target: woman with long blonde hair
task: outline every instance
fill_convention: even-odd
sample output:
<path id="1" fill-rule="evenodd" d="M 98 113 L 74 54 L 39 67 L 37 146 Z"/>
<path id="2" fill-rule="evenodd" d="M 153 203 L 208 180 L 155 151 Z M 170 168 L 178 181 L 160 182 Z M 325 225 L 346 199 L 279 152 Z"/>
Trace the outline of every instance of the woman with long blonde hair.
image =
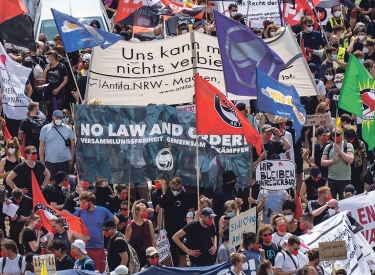
<path id="1" fill-rule="evenodd" d="M 36 254 L 41 254 L 40 240 L 42 232 L 41 230 L 42 226 L 41 219 L 40 215 L 32 214 L 26 222 L 23 229 L 20 234 L 19 237 L 19 243 L 24 246 L 25 250 L 25 254 L 32 252 Z"/>

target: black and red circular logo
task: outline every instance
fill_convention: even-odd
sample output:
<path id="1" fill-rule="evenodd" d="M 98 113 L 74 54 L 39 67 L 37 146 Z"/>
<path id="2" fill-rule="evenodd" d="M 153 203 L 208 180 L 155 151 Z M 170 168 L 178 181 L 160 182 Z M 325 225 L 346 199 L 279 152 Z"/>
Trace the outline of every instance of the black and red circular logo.
<path id="1" fill-rule="evenodd" d="M 231 126 L 235 128 L 241 128 L 242 126 L 237 116 L 236 110 L 226 102 L 223 100 L 221 100 L 219 96 L 215 95 L 214 96 L 214 107 L 218 114 L 224 122 Z"/>

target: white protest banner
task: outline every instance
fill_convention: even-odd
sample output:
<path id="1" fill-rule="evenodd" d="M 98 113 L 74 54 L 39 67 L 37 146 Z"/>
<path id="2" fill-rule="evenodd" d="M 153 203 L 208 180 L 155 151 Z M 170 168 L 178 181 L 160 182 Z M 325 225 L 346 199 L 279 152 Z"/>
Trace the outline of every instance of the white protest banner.
<path id="1" fill-rule="evenodd" d="M 244 212 L 239 215 L 234 217 L 229 220 L 229 248 L 234 248 L 242 243 L 242 233 L 245 232 L 256 232 L 256 226 L 257 218 L 256 207 L 254 207 Z"/>
<path id="2" fill-rule="evenodd" d="M 330 115 L 328 114 L 321 114 L 319 115 L 307 115 L 306 118 L 304 126 L 308 127 L 310 126 L 327 125 L 327 127 L 330 123 Z"/>
<path id="3" fill-rule="evenodd" d="M 340 210 L 348 210 L 353 218 L 354 218 L 365 228 L 361 232 L 369 244 L 373 247 L 375 246 L 375 207 L 374 203 L 375 199 L 375 192 L 368 192 L 370 193 L 357 195 L 350 198 L 345 199 L 339 201 L 339 206 Z"/>
<path id="4" fill-rule="evenodd" d="M 56 267 L 55 256 L 52 254 L 44 254 L 46 255 L 41 255 L 33 256 L 34 269 L 34 273 L 37 275 L 40 275 L 41 273 L 42 265 L 44 260 L 46 267 L 48 275 L 49 274 L 56 274 Z"/>
<path id="5" fill-rule="evenodd" d="M 362 234 L 357 234 L 359 233 L 355 234 L 355 237 L 361 249 L 365 259 L 370 268 L 370 269 L 375 270 L 375 253 L 374 251 Z"/>
<path id="6" fill-rule="evenodd" d="M 285 190 L 290 188 L 294 186 L 296 182 L 295 179 L 295 163 L 290 160 L 264 160 L 259 163 L 255 168 L 256 176 L 256 180 L 260 187 L 264 189 L 271 190 Z"/>
<path id="7" fill-rule="evenodd" d="M 176 106 L 176 108 L 177 110 L 189 112 L 194 113 L 196 113 L 196 108 L 195 104 L 190 104 L 192 105 L 188 105 Z"/>
<path id="8" fill-rule="evenodd" d="M 170 252 L 170 246 L 169 241 L 167 237 L 167 232 L 163 229 L 158 232 L 160 233 L 155 235 L 157 247 L 156 246 L 159 256 L 159 262 L 161 262 L 163 261 L 169 256 Z"/>
<path id="9" fill-rule="evenodd" d="M 338 241 L 345 241 L 347 254 L 347 260 L 339 260 L 335 261 L 335 268 L 342 268 L 348 271 L 348 274 L 355 275 L 370 275 L 371 273 L 360 246 L 357 241 L 354 234 L 353 234 L 351 226 L 347 216 L 346 211 L 342 211 L 329 219 L 315 226 L 311 229 L 311 233 L 300 236 L 300 240 L 311 249 L 314 248 L 319 248 L 319 243 Z M 332 270 L 331 261 L 320 262 L 320 264 L 323 268 L 326 275 L 330 275 Z"/>
<path id="10" fill-rule="evenodd" d="M 0 43 L 0 86 L 2 89 L 2 103 L 4 112 L 7 117 L 11 119 L 20 120 L 26 118 L 27 106 L 32 100 L 25 95 L 25 85 L 32 70 L 21 65 L 10 58 Z"/>
<path id="11" fill-rule="evenodd" d="M 184 34 L 177 37 L 147 42 L 135 43 L 121 41 L 104 50 L 99 47 L 94 47 L 90 67 L 90 71 L 88 77 L 86 99 L 98 98 L 106 105 L 146 105 L 150 103 L 159 104 L 168 104 L 191 103 L 195 92 L 194 87 L 194 72 L 193 67 L 197 66 L 197 73 L 225 93 L 225 84 L 217 38 L 194 31 L 195 41 L 192 42 L 190 33 Z M 196 56 L 193 55 L 196 50 Z"/>

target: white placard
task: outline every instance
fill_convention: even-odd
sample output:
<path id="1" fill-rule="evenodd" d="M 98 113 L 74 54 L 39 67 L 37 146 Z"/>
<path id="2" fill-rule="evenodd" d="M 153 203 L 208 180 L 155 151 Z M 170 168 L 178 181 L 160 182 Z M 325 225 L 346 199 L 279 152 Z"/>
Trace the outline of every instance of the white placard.
<path id="1" fill-rule="evenodd" d="M 169 256 L 170 252 L 170 246 L 169 241 L 167 237 L 167 232 L 163 229 L 159 231 L 159 234 L 155 235 L 157 247 L 157 249 L 159 256 L 159 262 L 161 262 L 163 261 Z"/>
<path id="2" fill-rule="evenodd" d="M 306 118 L 304 126 L 308 127 L 309 126 L 313 126 L 324 125 L 328 126 L 330 123 L 330 115 L 328 114 L 323 114 L 319 115 L 307 115 Z"/>
<path id="3" fill-rule="evenodd" d="M 241 244 L 242 244 L 242 233 L 247 232 L 252 232 L 256 233 L 256 226 L 257 220 L 256 207 L 253 208 L 248 210 L 242 213 L 241 214 L 230 219 L 229 224 L 229 248 L 233 248 Z"/>
<path id="4" fill-rule="evenodd" d="M 256 171 L 256 181 L 260 186 L 261 188 L 269 190 L 285 190 L 290 188 L 294 186 L 296 182 L 295 178 L 295 167 L 296 167 L 294 162 L 290 160 L 266 160 L 261 162 L 255 167 Z"/>

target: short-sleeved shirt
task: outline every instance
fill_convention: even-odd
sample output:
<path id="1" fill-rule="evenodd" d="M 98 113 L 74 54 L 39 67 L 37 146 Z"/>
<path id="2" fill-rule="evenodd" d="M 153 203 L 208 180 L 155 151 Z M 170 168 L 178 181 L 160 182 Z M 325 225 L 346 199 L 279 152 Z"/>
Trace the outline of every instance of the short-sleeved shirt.
<path id="1" fill-rule="evenodd" d="M 299 262 L 297 257 L 289 253 L 284 250 L 283 250 L 277 254 L 275 259 L 275 263 L 274 267 L 276 268 L 280 268 L 282 272 L 287 272 L 291 271 L 296 270 L 299 268 Z"/>
<path id="2" fill-rule="evenodd" d="M 336 109 L 338 108 L 338 116 L 340 116 L 343 114 L 348 112 L 346 111 L 345 111 L 338 107 L 338 103 L 340 95 L 340 90 L 337 89 L 335 85 L 333 85 L 329 91 L 327 95 L 327 98 L 330 99 L 330 106 L 331 116 L 334 117 L 335 117 L 336 113 Z"/>
<path id="3" fill-rule="evenodd" d="M 25 139 L 26 143 L 25 145 L 27 146 L 31 145 L 37 148 L 37 152 L 39 148 L 39 139 L 40 133 L 38 133 L 35 129 L 33 133 L 33 129 L 39 128 L 37 129 L 39 130 L 41 126 L 45 124 L 45 120 L 42 119 L 37 116 L 32 116 L 34 117 L 28 117 L 21 121 L 20 127 L 20 131 L 21 131 L 25 134 L 26 138 Z"/>
<path id="4" fill-rule="evenodd" d="M 309 48 L 311 49 L 318 50 L 321 48 L 319 47 L 324 47 L 324 43 L 325 44 L 321 35 L 318 31 L 313 31 L 309 33 L 306 32 L 302 32 L 302 38 L 304 41 L 304 46 Z M 315 55 L 312 55 L 311 58 L 310 62 L 313 63 L 317 64 L 321 64 L 321 61 L 319 57 Z M 297 35 L 297 41 L 299 45 L 300 43 L 300 37 L 301 33 L 300 33 L 298 34 Z"/>
<path id="5" fill-rule="evenodd" d="M 109 271 L 113 271 L 119 265 L 120 265 L 122 259 L 120 255 L 120 253 L 128 252 L 129 250 L 123 234 L 119 232 L 117 232 L 115 236 L 109 240 L 108 245 L 108 250 L 107 259 Z"/>
<path id="6" fill-rule="evenodd" d="M 62 187 L 57 185 L 56 184 L 53 188 L 53 190 L 50 196 L 50 202 L 54 202 L 58 205 L 64 204 L 66 198 L 62 190 Z"/>
<path id="7" fill-rule="evenodd" d="M 226 262 L 230 260 L 230 254 L 234 252 L 236 252 L 235 248 L 231 248 L 231 249 L 227 246 L 226 242 L 223 242 L 219 248 L 218 251 L 218 255 L 217 257 L 220 264 L 221 261 L 225 261 Z"/>
<path id="8" fill-rule="evenodd" d="M 286 233 L 282 236 L 281 236 L 276 232 L 272 234 L 272 242 L 277 244 L 280 245 L 281 245 L 285 242 L 283 241 L 287 242 L 287 241 L 292 234 L 287 232 L 288 233 Z"/>
<path id="9" fill-rule="evenodd" d="M 52 96 L 52 92 L 53 90 L 58 88 L 63 82 L 65 76 L 69 76 L 66 68 L 64 64 L 60 63 L 58 63 L 56 67 L 52 68 L 49 69 L 46 76 L 46 81 L 49 85 L 45 88 L 45 96 L 46 100 L 50 100 Z M 64 98 L 64 89 L 61 89 L 56 96 L 56 98 Z"/>
<path id="10" fill-rule="evenodd" d="M 79 194 L 75 191 L 69 195 L 65 201 L 63 208 L 64 209 L 70 212 L 70 213 L 74 213 L 76 210 L 80 208 Z"/>
<path id="11" fill-rule="evenodd" d="M 270 159 L 273 154 L 279 154 L 284 153 L 287 151 L 283 149 L 284 145 L 282 141 L 280 141 L 270 140 L 269 142 L 263 145 L 264 147 L 264 151 L 267 151 L 267 159 Z M 256 152 L 255 147 L 253 150 L 254 158 L 255 160 L 259 157 Z"/>
<path id="12" fill-rule="evenodd" d="M 308 201 L 308 202 L 307 206 L 305 210 L 306 214 L 307 212 L 311 213 L 315 210 L 318 209 L 324 205 L 325 204 L 321 205 L 319 204 L 315 201 Z M 328 212 L 328 211 L 327 207 L 320 215 L 314 217 L 313 224 L 314 226 L 322 222 L 324 217 Z"/>
<path id="13" fill-rule="evenodd" d="M 320 177 L 318 181 L 313 180 L 313 179 L 311 176 L 306 179 L 305 178 L 306 191 L 307 199 L 310 200 L 317 200 L 318 198 L 318 189 L 326 185 L 326 178 L 322 177 Z"/>
<path id="14" fill-rule="evenodd" d="M 367 151 L 365 145 L 361 140 L 358 148 L 354 150 L 354 159 L 352 165 L 352 167 L 362 167 L 363 163 L 363 158 L 367 158 Z"/>
<path id="15" fill-rule="evenodd" d="M 259 205 L 264 195 L 266 197 L 266 201 L 263 210 L 263 223 L 265 224 L 269 224 L 270 222 L 270 218 L 276 213 L 282 214 L 283 212 L 282 207 L 284 203 L 288 198 L 288 193 L 284 190 L 268 190 L 263 189 L 259 193 L 257 201 L 257 205 L 258 203 Z"/>
<path id="16" fill-rule="evenodd" d="M 86 244 L 86 248 L 104 248 L 104 240 L 101 225 L 106 219 L 114 220 L 114 214 L 104 207 L 97 206 L 93 211 L 83 210 L 79 209 L 74 212 L 73 215 L 81 218 L 84 222 L 87 228 L 89 233 L 90 239 Z"/>
<path id="17" fill-rule="evenodd" d="M 211 227 L 203 227 L 199 221 L 193 221 L 187 225 L 182 229 L 186 234 L 187 243 L 187 247 L 192 250 L 200 250 L 201 254 L 197 257 L 191 257 L 190 261 L 194 264 L 204 266 L 213 264 L 215 261 L 214 256 L 209 254 L 209 249 L 213 246 L 212 239 L 215 235 L 215 228 L 213 224 Z"/>
<path id="18" fill-rule="evenodd" d="M 72 130 L 70 126 L 65 124 L 61 124 L 60 126 L 56 126 L 52 123 L 51 123 L 44 126 L 43 127 L 40 134 L 40 140 L 45 142 L 45 161 L 52 163 L 59 163 L 72 160 L 70 148 L 65 145 L 64 139 L 74 141 L 74 135 Z"/>
<path id="19" fill-rule="evenodd" d="M 265 258 L 271 262 L 273 266 L 275 263 L 275 258 L 278 252 L 282 250 L 282 247 L 279 245 L 275 245 L 277 244 L 273 243 L 269 246 L 265 246 L 267 245 L 261 244 L 260 246 L 265 252 Z"/>
<path id="20" fill-rule="evenodd" d="M 23 195 L 20 203 L 17 203 L 15 199 L 12 197 L 9 199 L 11 200 L 13 204 L 17 205 L 19 207 L 17 210 L 16 214 L 18 217 L 21 216 L 27 217 L 31 215 L 32 213 L 33 207 L 33 203 L 32 198 L 26 195 Z M 25 222 L 21 222 L 13 221 L 9 218 L 10 232 L 20 232 L 24 226 Z"/>
<path id="21" fill-rule="evenodd" d="M 365 60 L 366 61 L 367 60 L 371 60 L 375 62 L 375 52 L 373 52 L 370 56 L 367 52 L 365 55 L 364 61 Z"/>
<path id="22" fill-rule="evenodd" d="M 44 179 L 44 174 L 43 174 L 46 169 L 46 168 L 40 161 L 36 161 L 35 166 L 32 168 L 28 166 L 26 162 L 21 163 L 14 168 L 13 172 L 17 174 L 13 181 L 18 188 L 28 188 L 28 193 L 26 194 L 30 197 L 32 197 L 32 190 L 31 175 L 31 171 L 33 171 L 40 187 L 43 183 Z"/>
<path id="23" fill-rule="evenodd" d="M 39 246 L 37 251 L 36 252 L 32 250 L 29 244 L 29 242 L 35 241 L 37 240 L 37 236 L 35 234 L 31 229 L 27 228 L 23 231 L 23 233 L 22 237 L 24 248 L 25 248 L 25 252 L 26 254 L 30 252 L 32 252 L 36 254 L 40 254 L 41 250 L 41 247 Z"/>
<path id="24" fill-rule="evenodd" d="M 346 162 L 344 160 L 333 148 L 333 144 L 332 146 L 326 146 L 323 152 L 323 156 L 327 155 L 329 160 L 333 160 L 334 156 L 339 155 L 339 159 L 338 163 L 333 164 L 328 167 L 328 179 L 337 180 L 343 180 L 341 181 L 351 180 L 351 172 L 350 165 Z M 353 145 L 348 142 L 347 143 L 347 153 L 350 152 L 354 153 Z M 344 142 L 340 142 L 342 143 L 338 144 L 341 148 L 342 151 L 344 151 Z M 332 148 L 329 152 L 329 156 L 328 151 L 330 147 Z"/>
<path id="25" fill-rule="evenodd" d="M 7 257 L 5 263 L 4 270 L 3 267 L 3 259 L 1 256 L 0 261 L 0 273 L 3 274 L 21 275 L 25 269 L 26 265 L 25 257 L 23 257 L 21 266 L 21 270 L 19 264 L 19 259 L 21 255 L 17 254 L 17 256 L 12 260 Z"/>
<path id="26" fill-rule="evenodd" d="M 73 269 L 74 265 L 74 262 L 72 258 L 68 255 L 66 255 L 63 259 L 63 260 L 58 259 L 60 258 L 56 258 L 56 270 L 58 271 L 62 270 L 66 270 Z"/>
<path id="27" fill-rule="evenodd" d="M 246 275 L 250 275 L 257 274 L 258 267 L 262 260 L 262 257 L 259 251 L 260 250 L 255 250 L 251 249 L 253 250 L 246 250 L 240 253 L 246 256 L 246 262 L 247 262 L 249 267 L 248 269 L 243 271 Z"/>
<path id="28" fill-rule="evenodd" d="M 77 260 L 75 261 L 73 269 L 79 269 L 84 270 L 95 271 L 95 265 L 92 259 L 88 256 L 85 257 L 85 258 L 81 260 Z"/>

